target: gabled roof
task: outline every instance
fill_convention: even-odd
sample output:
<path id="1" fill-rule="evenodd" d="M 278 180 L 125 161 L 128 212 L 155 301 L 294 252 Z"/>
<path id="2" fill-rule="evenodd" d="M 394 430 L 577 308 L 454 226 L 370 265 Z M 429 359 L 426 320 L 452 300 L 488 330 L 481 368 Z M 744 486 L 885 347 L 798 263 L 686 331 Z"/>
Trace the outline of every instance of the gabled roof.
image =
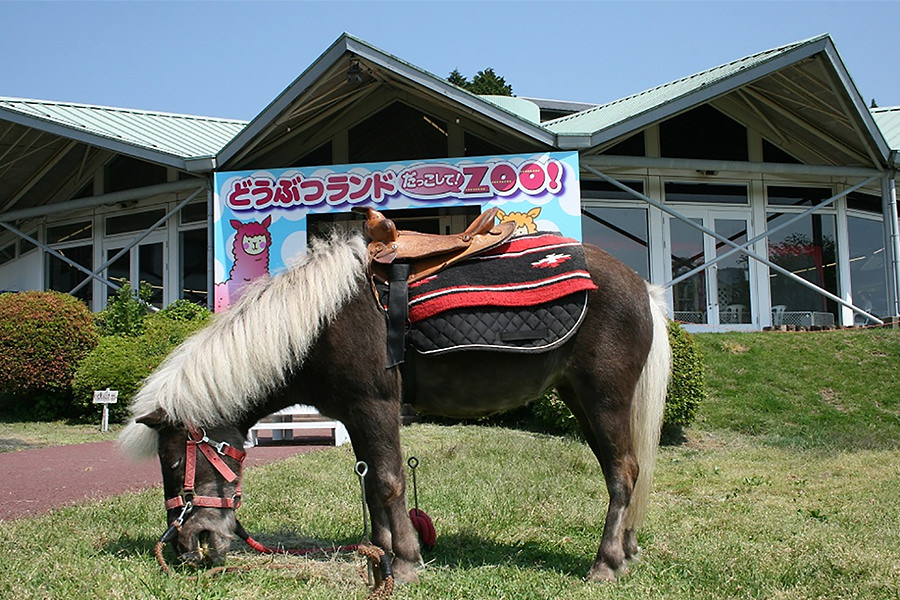
<path id="1" fill-rule="evenodd" d="M 764 135 L 794 143 L 809 153 L 809 160 L 857 163 L 885 163 L 889 155 L 889 148 L 837 53 L 830 36 L 822 35 L 751 55 L 592 109 L 544 123 L 545 127 L 557 135 L 558 144 L 564 148 L 590 148 L 600 146 L 634 133 L 650 124 L 661 121 L 705 102 L 711 102 L 726 113 L 738 113 L 757 121 Z M 803 130 L 814 130 L 813 137 L 832 137 L 834 147 L 818 156 L 815 140 L 797 140 L 808 133 Z"/>
<path id="2" fill-rule="evenodd" d="M 0 119 L 5 120 L 81 142 L 176 167 L 184 167 L 184 161 L 214 157 L 223 146 L 246 126 L 246 121 L 224 119 L 51 101 L 0 97 Z"/>
<path id="3" fill-rule="evenodd" d="M 245 156 L 255 148 L 273 144 L 290 132 L 295 135 L 298 129 L 327 121 L 360 100 L 385 89 L 457 108 L 468 116 L 482 120 L 495 129 L 499 126 L 511 134 L 545 147 L 552 147 L 556 137 L 540 125 L 522 118 L 516 114 L 452 84 L 445 80 L 345 32 L 241 132 L 219 154 L 218 161 L 221 166 Z"/>
<path id="4" fill-rule="evenodd" d="M 595 135 L 613 126 L 675 102 L 760 65 L 771 59 L 802 45 L 805 42 L 797 42 L 756 54 L 685 77 L 624 98 L 607 103 L 571 116 L 561 118 L 546 124 L 549 129 L 561 135 Z"/>

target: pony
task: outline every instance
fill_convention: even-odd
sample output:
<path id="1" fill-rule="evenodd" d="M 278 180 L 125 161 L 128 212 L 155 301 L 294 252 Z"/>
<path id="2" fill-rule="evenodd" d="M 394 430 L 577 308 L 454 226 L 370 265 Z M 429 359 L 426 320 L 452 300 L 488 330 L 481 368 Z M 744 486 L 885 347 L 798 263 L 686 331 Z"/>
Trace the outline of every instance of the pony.
<path id="1" fill-rule="evenodd" d="M 272 239 L 269 229 L 271 222 L 271 216 L 266 216 L 262 221 L 244 223 L 234 219 L 229 222 L 236 231 L 232 248 L 234 263 L 229 273 L 228 279 L 215 285 L 215 309 L 219 311 L 238 300 L 249 283 L 260 277 L 269 275 L 269 253 L 272 243 Z"/>
<path id="2" fill-rule="evenodd" d="M 590 292 L 587 312 L 578 331 L 557 348 L 530 355 L 479 350 L 415 356 L 404 368 L 387 368 L 386 321 L 382 307 L 375 300 L 367 270 L 367 245 L 359 233 L 333 233 L 325 239 L 312 240 L 307 255 L 288 270 L 249 286 L 241 300 L 179 346 L 147 380 L 131 402 L 132 419 L 120 436 L 120 446 L 136 457 L 159 455 L 169 524 L 179 524 L 174 545 L 182 561 L 221 562 L 238 527 L 233 510 L 240 500 L 239 459 L 221 448 L 241 448 L 251 426 L 265 415 L 298 402 L 314 405 L 323 415 L 344 422 L 356 457 L 369 466 L 366 488 L 372 542 L 393 557 L 394 576 L 401 581 L 415 581 L 422 562 L 419 541 L 407 511 L 404 466 L 400 444 L 401 408 L 404 384 L 414 387 L 415 408 L 422 413 L 462 418 L 483 416 L 521 406 L 554 387 L 577 419 L 589 445 L 599 461 L 610 499 L 597 553 L 586 577 L 591 581 L 614 580 L 638 554 L 636 530 L 645 518 L 657 448 L 671 360 L 662 292 L 601 249 L 585 244 L 586 265 L 597 290 Z M 192 442 L 219 449 L 226 471 L 187 451 Z M 191 508 L 184 507 L 186 469 L 191 475 Z M 199 497 L 213 497 L 210 503 L 199 503 Z"/>

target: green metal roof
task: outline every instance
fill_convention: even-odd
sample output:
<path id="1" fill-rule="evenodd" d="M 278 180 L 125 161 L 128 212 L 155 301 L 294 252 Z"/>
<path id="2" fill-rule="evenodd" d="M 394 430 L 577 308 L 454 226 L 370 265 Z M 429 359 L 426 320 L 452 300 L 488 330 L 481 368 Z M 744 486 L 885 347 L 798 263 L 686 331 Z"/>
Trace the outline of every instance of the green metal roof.
<path id="1" fill-rule="evenodd" d="M 283 111 L 299 93 L 292 88 L 308 86 L 306 79 L 321 76 L 320 72 L 347 52 L 371 61 L 396 77 L 410 78 L 425 87 L 437 89 L 441 94 L 465 105 L 488 118 L 500 120 L 533 136 L 553 138 L 544 141 L 562 148 L 595 146 L 717 96 L 823 51 L 830 52 L 830 37 L 826 34 L 762 52 L 679 79 L 634 95 L 541 124 L 532 123 L 479 97 L 452 86 L 442 79 L 392 55 L 387 54 L 345 33 L 253 122 L 63 102 L 0 97 L 0 118 L 94 145 L 178 166 L 192 160 L 228 157 L 230 151 Z M 900 149 L 900 107 L 872 110 L 872 118 L 892 149 Z"/>
<path id="2" fill-rule="evenodd" d="M 246 121 L 224 119 L 80 104 L 75 103 L 0 97 L 0 118 L 4 118 L 41 129 L 45 129 L 95 145 L 109 147 L 105 142 L 122 143 L 149 151 L 188 160 L 215 156 L 222 147 L 246 126 Z"/>
<path id="3" fill-rule="evenodd" d="M 762 52 L 667 83 L 625 98 L 604 104 L 592 109 L 544 123 L 546 127 L 558 135 L 592 135 L 640 115 L 659 108 L 752 69 L 783 55 L 792 50 L 826 39 L 827 34 Z"/>
<path id="4" fill-rule="evenodd" d="M 900 106 L 870 109 L 871 112 L 880 130 L 881 130 L 892 150 L 896 151 L 900 151 Z"/>

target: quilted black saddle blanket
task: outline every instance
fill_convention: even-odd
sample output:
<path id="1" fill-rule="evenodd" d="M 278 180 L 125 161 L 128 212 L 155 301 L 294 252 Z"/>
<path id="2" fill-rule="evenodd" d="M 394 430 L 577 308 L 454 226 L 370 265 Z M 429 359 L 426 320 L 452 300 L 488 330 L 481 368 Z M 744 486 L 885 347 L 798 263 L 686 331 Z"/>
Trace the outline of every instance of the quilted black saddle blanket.
<path id="1" fill-rule="evenodd" d="M 431 354 L 474 349 L 520 352 L 542 352 L 557 347 L 574 334 L 586 314 L 588 292 L 597 288 L 587 271 L 583 248 L 579 241 L 548 233 L 538 233 L 517 237 L 487 253 L 462 262 L 409 286 L 409 323 L 408 342 L 418 353 Z"/>

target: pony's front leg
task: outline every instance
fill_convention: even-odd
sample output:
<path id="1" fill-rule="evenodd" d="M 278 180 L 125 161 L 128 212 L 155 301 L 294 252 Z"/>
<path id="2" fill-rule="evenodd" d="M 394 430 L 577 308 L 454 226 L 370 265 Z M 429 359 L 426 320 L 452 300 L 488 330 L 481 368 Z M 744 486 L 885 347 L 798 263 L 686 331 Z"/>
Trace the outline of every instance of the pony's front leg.
<path id="1" fill-rule="evenodd" d="M 367 499 L 372 523 L 372 542 L 387 552 L 393 554 L 393 570 L 395 578 L 399 581 L 409 582 L 417 580 L 416 568 L 422 563 L 418 538 L 407 511 L 405 496 L 405 482 L 399 436 L 399 410 L 392 416 L 384 414 L 392 411 L 386 410 L 376 415 L 369 415 L 364 427 L 348 429 L 358 458 L 366 462 L 369 468 L 366 480 Z"/>

